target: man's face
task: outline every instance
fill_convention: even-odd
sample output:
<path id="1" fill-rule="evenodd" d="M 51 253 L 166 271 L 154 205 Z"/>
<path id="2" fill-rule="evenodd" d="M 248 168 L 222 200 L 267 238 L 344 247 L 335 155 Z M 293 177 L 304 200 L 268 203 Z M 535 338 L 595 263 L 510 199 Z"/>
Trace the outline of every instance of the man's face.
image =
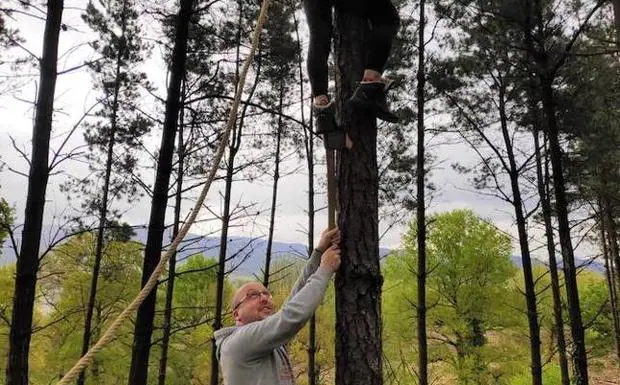
<path id="1" fill-rule="evenodd" d="M 257 282 L 253 282 L 244 285 L 238 290 L 235 296 L 233 312 L 237 325 L 244 325 L 252 322 L 259 321 L 264 319 L 273 313 L 273 307 L 272 297 L 269 291 L 261 284 Z"/>

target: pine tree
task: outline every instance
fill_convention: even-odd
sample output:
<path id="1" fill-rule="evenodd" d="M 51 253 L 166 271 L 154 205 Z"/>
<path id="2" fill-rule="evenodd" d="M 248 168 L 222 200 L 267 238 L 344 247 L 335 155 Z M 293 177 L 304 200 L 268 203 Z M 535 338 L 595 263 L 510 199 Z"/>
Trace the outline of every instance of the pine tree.
<path id="1" fill-rule="evenodd" d="M 417 189 L 416 209 L 418 262 L 416 271 L 418 296 L 416 305 L 417 315 L 418 357 L 418 377 L 420 385 L 428 385 L 428 354 L 426 322 L 427 312 L 426 289 L 427 269 L 426 246 L 426 233 L 425 166 L 425 108 L 426 94 L 425 90 L 426 80 L 426 39 L 425 35 L 426 23 L 426 0 L 421 0 L 419 4 L 420 10 L 418 49 L 417 94 L 418 141 L 417 146 L 417 181 L 416 185 Z"/>
<path id="2" fill-rule="evenodd" d="M 10 344 L 7 369 L 7 385 L 29 385 L 29 372 L 28 367 L 36 284 L 39 265 L 39 251 L 46 192 L 49 175 L 48 157 L 54 107 L 54 98 L 57 75 L 58 45 L 64 4 L 64 0 L 47 0 L 47 14 L 43 39 L 43 52 L 40 62 L 40 76 L 34 123 L 28 188 L 21 246 L 17 263 L 10 332 Z"/>
<path id="3" fill-rule="evenodd" d="M 140 146 L 140 137 L 148 131 L 149 125 L 147 121 L 135 113 L 134 102 L 139 93 L 139 87 L 144 84 L 145 75 L 134 68 L 143 60 L 144 47 L 140 37 L 140 27 L 135 6 L 130 0 L 110 0 L 100 2 L 101 10 L 92 1 L 88 3 L 83 19 L 101 38 L 90 44 L 101 54 L 101 59 L 90 65 L 97 87 L 103 93 L 100 99 L 101 107 L 95 114 L 101 119 L 95 124 L 89 126 L 85 134 L 85 139 L 91 150 L 89 157 L 91 171 L 102 180 L 102 186 L 95 183 L 96 179 L 79 179 L 74 186 L 69 186 L 70 190 L 78 190 L 86 196 L 83 206 L 87 214 L 95 214 L 98 218 L 96 246 L 89 299 L 87 306 L 81 355 L 85 354 L 90 346 L 92 324 L 99 274 L 104 247 L 104 234 L 107 227 L 112 223 L 112 219 L 108 217 L 113 197 L 127 196 L 130 201 L 136 197 L 136 185 L 125 176 L 134 174 L 137 163 L 136 148 Z M 85 372 L 82 372 L 77 383 L 81 385 L 85 383 Z M 104 169 L 99 169 L 100 164 L 104 164 Z"/>
<path id="4" fill-rule="evenodd" d="M 275 112 L 269 119 L 267 126 L 267 138 L 273 138 L 273 144 L 264 140 L 259 141 L 260 147 L 268 146 L 274 148 L 269 157 L 273 159 L 273 172 L 267 170 L 267 174 L 272 174 L 272 195 L 263 280 L 263 284 L 267 287 L 270 281 L 272 256 L 272 249 L 275 227 L 279 183 L 286 175 L 286 171 L 283 167 L 283 160 L 288 157 L 286 152 L 291 141 L 294 147 L 301 142 L 297 134 L 300 130 L 290 124 L 283 116 L 286 112 L 285 107 L 289 103 L 292 84 L 295 80 L 295 58 L 299 56 L 298 47 L 293 35 L 294 27 L 292 15 L 296 9 L 286 2 L 282 4 L 275 3 L 270 9 L 270 16 L 265 26 L 264 32 L 263 47 L 261 51 L 264 82 L 268 87 L 266 91 L 257 92 L 257 99 L 263 105 Z M 301 152 L 300 148 L 293 151 Z M 272 168 L 267 163 L 265 167 Z"/>
<path id="5" fill-rule="evenodd" d="M 546 123 L 552 169 L 555 198 L 555 210 L 562 253 L 568 310 L 573 346 L 573 358 L 574 382 L 578 385 L 588 385 L 588 370 L 584 331 L 577 284 L 574 252 L 568 215 L 569 211 L 565 178 L 565 172 L 562 147 L 560 143 L 560 127 L 558 122 L 556 102 L 557 98 L 554 85 L 559 71 L 565 64 L 575 44 L 592 17 L 605 2 L 599 1 L 587 11 L 587 17 L 579 22 L 579 27 L 563 45 L 548 46 L 547 42 L 556 41 L 556 32 L 548 28 L 555 15 L 553 11 L 553 2 L 538 0 L 527 0 L 523 3 L 522 12 L 515 11 L 523 29 L 523 41 L 530 67 L 529 72 L 535 76 L 540 90 L 540 98 Z"/>
<path id="6" fill-rule="evenodd" d="M 146 243 L 142 276 L 142 285 L 144 285 L 152 273 L 160 258 L 162 250 L 168 197 L 169 182 L 172 171 L 172 159 L 177 128 L 180 103 L 180 93 L 181 83 L 185 73 L 188 32 L 191 16 L 194 6 L 194 0 L 181 0 L 179 9 L 175 24 L 176 33 L 170 68 L 171 73 L 166 102 L 165 118 L 164 122 L 152 200 L 148 234 Z M 145 300 L 139 309 L 135 323 L 135 332 L 132 353 L 131 366 L 128 383 L 132 385 L 147 385 L 148 368 L 156 300 L 156 292 L 152 292 Z"/>
<path id="7" fill-rule="evenodd" d="M 454 112 L 455 120 L 461 127 L 461 135 L 479 156 L 480 162 L 471 170 L 461 166 L 456 169 L 474 172 L 473 183 L 477 189 L 489 189 L 493 191 L 493 195 L 510 204 L 514 211 L 523 266 L 530 343 L 532 384 L 542 385 L 542 364 L 539 320 L 527 225 L 528 214 L 525 199 L 528 193 L 522 182 L 531 159 L 526 156 L 519 157 L 519 149 L 530 145 L 527 136 L 519 134 L 524 128 L 517 119 L 522 101 L 522 85 L 514 74 L 523 71 L 523 64 L 511 49 L 519 35 L 510 23 L 500 17 L 485 17 L 486 13 L 492 15 L 497 5 L 494 1 L 484 1 L 469 8 L 460 3 L 451 8 L 447 6 L 441 10 L 449 19 L 457 21 L 451 24 L 462 32 L 462 38 L 453 40 L 447 39 L 457 53 L 454 57 L 445 59 L 443 71 L 449 76 L 435 76 L 438 89 L 442 89 L 448 104 Z"/>
<path id="8" fill-rule="evenodd" d="M 370 112 L 357 112 L 344 108 L 362 74 L 364 53 L 363 37 L 367 26 L 364 20 L 347 13 L 336 12 L 335 23 L 335 60 L 338 65 L 336 80 L 336 105 L 341 114 L 341 123 L 355 145 L 351 150 L 342 151 L 338 172 L 338 203 L 340 210 L 338 225 L 342 234 L 341 248 L 343 261 L 335 280 L 336 296 L 336 385 L 360 384 L 377 385 L 383 384 L 380 296 L 382 282 L 379 264 L 377 126 L 375 115 Z"/>

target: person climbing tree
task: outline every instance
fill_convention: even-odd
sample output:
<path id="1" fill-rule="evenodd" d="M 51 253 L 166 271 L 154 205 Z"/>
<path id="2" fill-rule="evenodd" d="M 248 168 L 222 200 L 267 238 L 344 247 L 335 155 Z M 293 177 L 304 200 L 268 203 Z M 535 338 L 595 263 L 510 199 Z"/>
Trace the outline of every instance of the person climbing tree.
<path id="1" fill-rule="evenodd" d="M 350 107 L 369 109 L 380 119 L 390 122 L 395 122 L 399 119 L 390 109 L 387 103 L 386 94 L 392 85 L 394 81 L 382 77 L 390 52 L 393 39 L 397 33 L 400 22 L 397 10 L 390 0 L 302 0 L 310 33 L 310 38 L 307 63 L 313 98 L 313 107 L 316 119 L 317 135 L 337 130 L 334 114 L 335 108 L 333 101 L 328 97 L 328 59 L 331 47 L 333 29 L 332 16 L 332 10 L 335 6 L 339 12 L 348 13 L 367 20 L 370 31 L 367 43 L 363 76 L 357 88 L 349 101 Z"/>
<path id="2" fill-rule="evenodd" d="M 271 293 L 260 282 L 250 282 L 239 288 L 233 297 L 231 309 L 237 326 L 220 329 L 214 333 L 217 347 L 217 354 L 225 385 L 270 385 L 275 384 L 292 385 L 294 381 L 291 363 L 285 346 L 303 327 L 313 314 L 323 298 L 330 280 L 340 265 L 340 231 L 336 228 L 323 231 L 318 247 L 312 252 L 311 256 L 288 298 L 279 312 L 273 314 L 273 305 Z"/>

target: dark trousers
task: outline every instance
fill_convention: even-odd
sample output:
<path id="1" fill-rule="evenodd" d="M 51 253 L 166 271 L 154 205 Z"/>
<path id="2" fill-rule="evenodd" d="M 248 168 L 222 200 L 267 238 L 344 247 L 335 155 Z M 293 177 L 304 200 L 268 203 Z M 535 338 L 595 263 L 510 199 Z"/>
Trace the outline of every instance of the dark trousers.
<path id="1" fill-rule="evenodd" d="M 310 33 L 307 64 L 313 96 L 327 94 L 328 88 L 328 59 L 331 48 L 333 30 L 332 13 L 332 8 L 337 7 L 339 12 L 349 13 L 367 20 L 369 25 L 370 33 L 364 68 L 374 70 L 382 74 L 390 53 L 393 39 L 399 28 L 399 19 L 397 11 L 390 0 L 302 0 Z"/>

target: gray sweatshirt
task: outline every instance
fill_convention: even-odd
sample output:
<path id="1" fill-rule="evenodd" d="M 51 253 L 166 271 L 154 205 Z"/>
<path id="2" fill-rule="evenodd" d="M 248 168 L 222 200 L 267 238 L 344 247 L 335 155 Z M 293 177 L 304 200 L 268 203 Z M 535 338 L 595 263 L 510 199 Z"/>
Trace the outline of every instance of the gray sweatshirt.
<path id="1" fill-rule="evenodd" d="M 217 347 L 217 354 L 225 385 L 294 385 L 294 379 L 291 363 L 285 346 L 303 327 L 313 314 L 321 302 L 333 273 L 329 271 L 319 267 L 321 254 L 318 250 L 314 250 L 302 273 L 298 279 L 291 293 L 279 311 L 263 320 L 250 323 L 246 325 L 223 328 L 214 333 Z"/>

